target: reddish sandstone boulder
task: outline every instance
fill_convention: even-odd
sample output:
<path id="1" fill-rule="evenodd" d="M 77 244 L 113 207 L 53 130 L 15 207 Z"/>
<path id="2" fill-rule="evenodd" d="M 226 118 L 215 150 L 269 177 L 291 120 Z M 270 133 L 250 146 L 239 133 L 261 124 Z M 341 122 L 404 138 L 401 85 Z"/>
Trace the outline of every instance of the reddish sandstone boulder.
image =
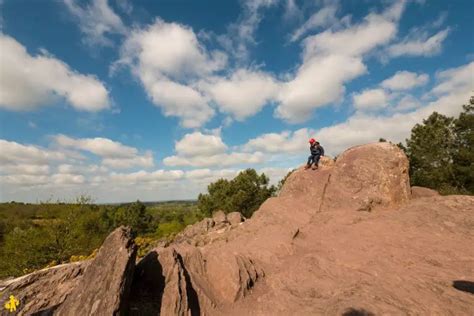
<path id="1" fill-rule="evenodd" d="M 83 276 L 72 292 L 68 295 L 66 299 L 54 313 L 58 315 L 117 315 L 124 314 L 127 309 L 128 297 L 134 271 L 136 254 L 137 249 L 133 241 L 130 228 L 119 227 L 108 236 L 99 250 L 97 255 L 85 271 Z"/>
<path id="2" fill-rule="evenodd" d="M 411 189 L 411 198 L 414 199 L 420 198 L 429 197 L 439 196 L 439 193 L 435 190 L 423 187 L 416 186 L 412 186 Z"/>

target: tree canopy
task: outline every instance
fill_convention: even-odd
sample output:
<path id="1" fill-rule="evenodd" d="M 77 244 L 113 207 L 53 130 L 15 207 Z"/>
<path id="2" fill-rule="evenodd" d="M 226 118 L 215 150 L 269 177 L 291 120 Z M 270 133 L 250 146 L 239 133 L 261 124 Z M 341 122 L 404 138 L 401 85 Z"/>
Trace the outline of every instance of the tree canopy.
<path id="1" fill-rule="evenodd" d="M 242 213 L 247 218 L 251 216 L 267 198 L 271 197 L 276 191 L 275 186 L 269 184 L 269 178 L 263 173 L 259 175 L 254 169 L 248 169 L 241 172 L 232 180 L 220 179 L 212 183 L 208 187 L 208 194 L 199 194 L 198 201 L 198 208 L 205 214 L 209 216 L 214 212 L 218 210 L 222 210 L 226 213 L 237 211 Z"/>
<path id="2" fill-rule="evenodd" d="M 474 98 L 471 98 L 469 104 L 463 106 L 463 111 L 458 118 L 448 117 L 435 112 L 430 115 L 422 124 L 416 124 L 412 129 L 410 138 L 406 140 L 406 147 L 404 147 L 410 162 L 410 168 L 411 184 L 435 189 L 444 194 L 462 193 L 474 194 Z"/>

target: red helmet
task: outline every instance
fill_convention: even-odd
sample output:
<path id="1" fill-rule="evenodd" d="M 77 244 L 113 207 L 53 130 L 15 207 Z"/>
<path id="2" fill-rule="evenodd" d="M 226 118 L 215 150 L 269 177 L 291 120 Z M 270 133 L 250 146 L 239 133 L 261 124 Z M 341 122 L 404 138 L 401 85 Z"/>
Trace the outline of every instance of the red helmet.
<path id="1" fill-rule="evenodd" d="M 312 144 L 316 142 L 317 141 L 313 138 L 312 137 L 309 141 L 310 144 Z"/>

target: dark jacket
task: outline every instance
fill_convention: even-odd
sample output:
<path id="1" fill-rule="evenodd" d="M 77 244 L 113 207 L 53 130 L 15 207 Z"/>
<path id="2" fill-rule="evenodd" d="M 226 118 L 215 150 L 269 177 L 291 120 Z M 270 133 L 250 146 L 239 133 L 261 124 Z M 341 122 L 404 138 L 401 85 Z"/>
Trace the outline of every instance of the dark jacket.
<path id="1" fill-rule="evenodd" d="M 315 144 L 310 146 L 311 155 L 315 155 L 324 156 L 324 149 L 321 145 L 317 145 Z"/>

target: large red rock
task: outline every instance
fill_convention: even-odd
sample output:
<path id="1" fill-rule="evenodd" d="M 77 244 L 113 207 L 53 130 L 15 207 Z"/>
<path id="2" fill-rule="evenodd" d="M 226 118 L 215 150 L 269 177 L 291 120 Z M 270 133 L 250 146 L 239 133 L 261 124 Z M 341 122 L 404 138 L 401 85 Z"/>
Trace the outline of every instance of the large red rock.
<path id="1" fill-rule="evenodd" d="M 50 315 L 61 304 L 77 285 L 82 277 L 85 269 L 91 261 L 84 261 L 75 263 L 65 264 L 37 271 L 27 275 L 7 281 L 0 285 L 0 302 L 2 302 L 2 310 L 1 315 L 9 315 L 3 308 L 3 302 L 7 301 L 10 295 L 14 295 L 20 302 L 17 311 L 17 315 L 26 315 L 39 314 Z"/>
<path id="2" fill-rule="evenodd" d="M 327 183 L 327 187 L 322 197 L 323 201 L 322 211 L 340 209 L 370 211 L 377 207 L 396 207 L 409 201 L 411 193 L 409 183 L 408 160 L 402 150 L 395 145 L 387 142 L 380 142 L 351 148 L 342 153 L 337 159 Z"/>
<path id="3" fill-rule="evenodd" d="M 130 228 L 123 227 L 119 227 L 108 236 L 99 250 L 96 256 L 86 270 L 82 278 L 65 300 L 54 313 L 58 315 L 117 315 L 124 314 L 128 307 L 128 297 L 134 271 L 136 254 L 137 249 L 133 241 Z"/>

